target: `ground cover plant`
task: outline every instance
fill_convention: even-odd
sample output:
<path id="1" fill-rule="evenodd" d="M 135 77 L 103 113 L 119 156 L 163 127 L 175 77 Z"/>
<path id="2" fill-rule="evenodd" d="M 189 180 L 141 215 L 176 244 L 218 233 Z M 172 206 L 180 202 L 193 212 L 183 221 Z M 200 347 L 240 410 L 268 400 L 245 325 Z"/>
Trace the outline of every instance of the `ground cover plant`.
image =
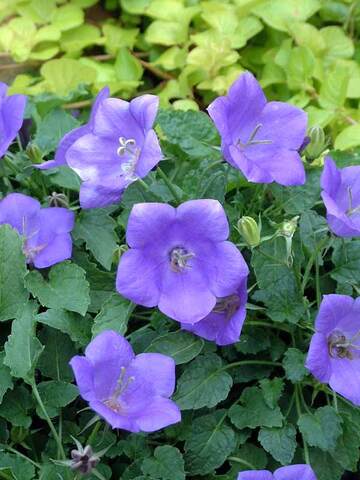
<path id="1" fill-rule="evenodd" d="M 271 1 L 196 2 L 147 0 L 44 2 L 36 0 L 1 3 L 0 45 L 3 51 L 0 72 L 11 86 L 0 83 L 0 478 L 20 480 L 44 479 L 201 480 L 334 480 L 359 478 L 360 436 L 360 298 L 360 189 L 357 37 L 359 15 L 357 2 Z"/>

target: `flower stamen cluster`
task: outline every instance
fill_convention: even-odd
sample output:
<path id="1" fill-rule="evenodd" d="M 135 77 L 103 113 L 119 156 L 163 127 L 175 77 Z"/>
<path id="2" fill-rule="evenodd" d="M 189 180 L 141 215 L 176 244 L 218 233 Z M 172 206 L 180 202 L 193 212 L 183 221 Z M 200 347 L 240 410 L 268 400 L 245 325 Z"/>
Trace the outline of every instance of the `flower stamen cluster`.
<path id="1" fill-rule="evenodd" d="M 188 264 L 188 262 L 191 258 L 195 257 L 195 254 L 182 247 L 176 247 L 170 251 L 170 259 L 171 269 L 175 272 L 181 272 L 186 268 L 191 268 L 191 265 Z"/>

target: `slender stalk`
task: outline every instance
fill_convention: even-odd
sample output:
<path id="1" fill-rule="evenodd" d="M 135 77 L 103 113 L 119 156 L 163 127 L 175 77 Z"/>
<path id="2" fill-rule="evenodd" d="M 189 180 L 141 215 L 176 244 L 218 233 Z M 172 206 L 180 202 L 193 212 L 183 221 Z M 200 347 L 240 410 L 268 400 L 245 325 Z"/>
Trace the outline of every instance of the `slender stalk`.
<path id="1" fill-rule="evenodd" d="M 269 322 L 260 321 L 254 320 L 256 321 L 247 321 L 246 324 L 248 326 L 263 327 L 272 329 L 282 331 L 289 333 L 290 333 L 290 330 L 285 326 L 275 324 L 267 323 Z"/>
<path id="2" fill-rule="evenodd" d="M 87 440 L 87 445 L 91 445 L 95 438 L 101 426 L 101 422 L 99 420 L 95 425 L 92 431 Z"/>
<path id="3" fill-rule="evenodd" d="M 316 292 L 316 296 L 317 306 L 319 309 L 321 302 L 321 296 L 320 281 L 319 268 L 319 264 L 318 253 L 315 257 L 315 276 Z"/>
<path id="4" fill-rule="evenodd" d="M 157 171 L 162 179 L 163 179 L 169 190 L 172 195 L 177 203 L 181 203 L 181 200 L 176 191 L 176 190 L 170 181 L 167 176 L 159 166 L 157 167 Z"/>
<path id="5" fill-rule="evenodd" d="M 300 397 L 299 393 L 299 389 L 298 385 L 295 385 L 295 400 L 298 417 L 300 417 L 302 413 L 301 410 Z M 303 435 L 302 436 L 304 450 L 304 454 L 305 462 L 309 465 L 311 465 L 310 461 L 309 452 L 307 444 Z"/>
<path id="6" fill-rule="evenodd" d="M 10 446 L 5 445 L 1 447 L 14 454 L 21 458 L 30 463 L 35 467 L 39 469 L 42 467 L 39 464 L 17 450 Z"/>
<path id="7" fill-rule="evenodd" d="M 337 413 L 338 413 L 338 408 L 337 395 L 335 391 L 333 391 L 333 398 L 334 408 Z"/>
<path id="8" fill-rule="evenodd" d="M 261 365 L 265 366 L 282 367 L 282 363 L 263 360 L 242 360 L 244 361 L 240 361 L 232 363 L 231 363 L 221 368 L 222 371 L 230 369 L 234 367 L 248 365 Z"/>
<path id="9" fill-rule="evenodd" d="M 150 189 L 149 185 L 143 180 L 140 178 L 138 178 L 137 181 L 144 189 L 144 190 L 149 191 Z"/>
<path id="10" fill-rule="evenodd" d="M 252 470 L 256 470 L 256 467 L 249 462 L 246 461 L 238 457 L 230 456 L 232 457 L 228 457 L 228 460 L 231 461 L 244 465 Z"/>
<path id="11" fill-rule="evenodd" d="M 43 403 L 36 385 L 35 381 L 34 380 L 31 384 L 32 390 L 35 398 L 45 418 L 46 422 L 47 422 L 55 440 L 58 447 L 58 449 L 63 460 L 67 459 L 66 458 L 66 457 L 63 446 L 57 432 L 55 427 L 47 412 L 46 408 Z"/>

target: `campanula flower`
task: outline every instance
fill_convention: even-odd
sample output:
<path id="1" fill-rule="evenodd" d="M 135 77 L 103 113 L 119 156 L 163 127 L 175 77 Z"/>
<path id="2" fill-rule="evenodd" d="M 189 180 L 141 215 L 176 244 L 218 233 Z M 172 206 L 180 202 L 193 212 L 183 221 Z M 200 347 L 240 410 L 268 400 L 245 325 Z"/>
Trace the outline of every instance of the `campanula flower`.
<path id="1" fill-rule="evenodd" d="M 337 168 L 335 163 L 329 156 L 325 160 L 324 169 L 321 178 L 322 196 L 327 212 L 327 218 L 330 229 L 338 236 L 347 237 L 360 236 L 360 166 L 352 166 L 341 169 Z"/>
<path id="2" fill-rule="evenodd" d="M 237 480 L 317 480 L 316 476 L 314 472 L 310 466 L 305 464 L 300 464 L 298 465 L 294 465 L 282 467 L 278 469 L 273 473 L 267 470 L 256 471 L 252 470 L 239 473 Z"/>
<path id="3" fill-rule="evenodd" d="M 355 404 L 360 406 L 360 296 L 355 301 L 351 296 L 333 294 L 324 296 L 315 324 L 316 332 L 312 338 L 306 362 L 307 369 L 322 383 L 328 383 L 332 389 Z"/>
<path id="4" fill-rule="evenodd" d="M 116 286 L 119 293 L 136 303 L 149 307 L 158 306 L 163 313 L 182 323 L 196 323 L 205 317 L 215 308 L 218 298 L 233 295 L 241 281 L 248 273 L 248 268 L 241 254 L 234 244 L 228 241 L 229 225 L 223 208 L 218 201 L 202 199 L 188 201 L 175 208 L 168 204 L 156 203 L 143 203 L 134 205 L 129 218 L 126 236 L 128 244 L 131 248 L 122 255 L 118 269 Z"/>
<path id="5" fill-rule="evenodd" d="M 227 96 L 218 97 L 208 106 L 208 111 L 216 126 L 221 136 L 221 146 L 224 157 L 232 166 L 241 170 L 248 181 L 259 183 L 268 183 L 275 182 L 288 186 L 305 184 L 305 170 L 300 156 L 298 152 L 304 141 L 306 135 L 307 121 L 307 115 L 303 110 L 286 103 L 273 101 L 268 102 L 258 82 L 250 72 L 245 72 L 232 85 Z"/>
<path id="6" fill-rule="evenodd" d="M 158 139 L 152 127 L 158 110 L 158 97 L 151 95 L 142 95 L 129 102 L 115 98 L 108 98 L 109 93 L 108 89 L 104 89 L 99 94 L 93 107 L 88 124 L 72 131 L 64 137 L 56 153 L 55 161 L 43 164 L 40 168 L 48 168 L 61 165 L 65 163 L 77 173 L 82 181 L 80 192 L 80 203 L 83 208 L 95 208 L 117 203 L 126 187 L 139 178 L 145 177 L 156 164 L 162 159 L 162 155 Z"/>
<path id="7" fill-rule="evenodd" d="M 17 94 L 18 95 L 6 96 L 8 87 L 5 83 L 0 82 L 0 157 L 2 157 L 6 152 L 8 148 L 18 133 L 23 123 L 24 114 L 26 103 L 26 96 Z"/>
<path id="8" fill-rule="evenodd" d="M 0 224 L 7 224 L 13 227 L 20 235 L 23 239 L 23 250 L 28 262 L 39 268 L 45 268 L 70 258 L 72 253 L 72 241 L 70 233 L 74 226 L 74 213 L 66 208 L 55 207 L 49 208 L 42 208 L 39 202 L 34 198 L 18 193 L 13 193 L 6 196 L 0 203 Z"/>
<path id="9" fill-rule="evenodd" d="M 247 274 L 244 275 L 237 289 L 233 294 L 223 297 L 217 299 L 216 304 L 211 313 L 206 316 L 205 318 L 194 324 L 182 324 L 182 328 L 191 332 L 210 341 L 214 341 L 218 345 L 228 345 L 239 341 L 242 328 L 246 315 L 247 287 Z"/>
<path id="10" fill-rule="evenodd" d="M 175 403 L 169 399 L 175 388 L 175 361 L 170 357 L 156 353 L 143 353 L 135 356 L 132 347 L 124 337 L 113 331 L 104 331 L 94 338 L 87 347 L 85 351 L 85 356 L 75 356 L 70 361 L 80 393 L 83 399 L 89 402 L 91 409 L 101 416 L 114 428 L 119 428 L 133 432 L 153 432 L 180 421 L 181 417 L 179 409 Z"/>

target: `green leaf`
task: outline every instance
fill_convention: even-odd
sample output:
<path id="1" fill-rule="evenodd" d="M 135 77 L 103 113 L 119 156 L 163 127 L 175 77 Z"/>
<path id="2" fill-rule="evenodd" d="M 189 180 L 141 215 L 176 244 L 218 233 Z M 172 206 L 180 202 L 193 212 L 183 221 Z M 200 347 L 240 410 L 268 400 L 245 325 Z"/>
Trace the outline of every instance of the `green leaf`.
<path id="1" fill-rule="evenodd" d="M 28 300 L 28 294 L 24 286 L 24 278 L 27 271 L 25 257 L 22 250 L 22 242 L 17 232 L 7 225 L 0 226 L 0 321 L 5 321 L 15 317 L 19 309 Z"/>
<path id="2" fill-rule="evenodd" d="M 35 475 L 35 469 L 33 465 L 26 460 L 19 456 L 14 454 L 10 454 L 0 451 L 0 471 L 9 469 L 13 476 L 11 477 L 2 477 L 5 478 L 14 478 L 14 480 L 32 480 Z"/>
<path id="3" fill-rule="evenodd" d="M 338 134 L 335 140 L 334 148 L 340 150 L 347 150 L 356 147 L 360 146 L 360 124 L 354 124 L 356 125 L 351 125 L 347 127 Z"/>
<path id="4" fill-rule="evenodd" d="M 84 316 L 90 303 L 89 290 L 89 284 L 86 279 L 85 271 L 75 264 L 68 262 L 63 262 L 52 267 L 49 274 L 49 281 L 46 281 L 38 271 L 29 272 L 26 278 L 26 285 L 33 296 L 37 297 L 42 305 L 49 308 L 70 310 L 78 313 Z"/>
<path id="5" fill-rule="evenodd" d="M 251 428 L 255 428 L 259 426 L 272 427 L 278 427 L 282 426 L 283 417 L 279 407 L 269 408 L 265 401 L 261 391 L 258 387 L 246 387 L 241 395 L 240 405 L 235 405 L 230 408 L 229 413 L 230 420 L 238 429 Z"/>
<path id="6" fill-rule="evenodd" d="M 87 247 L 92 253 L 96 259 L 102 266 L 108 270 L 110 270 L 112 264 L 114 253 L 117 248 L 117 236 L 115 232 L 116 222 L 113 220 L 105 209 L 89 209 L 81 212 L 77 219 L 75 228 L 72 233 L 75 240 L 81 239 L 85 241 Z"/>
<path id="7" fill-rule="evenodd" d="M 332 261 L 336 267 L 330 272 L 331 277 L 337 281 L 338 285 L 343 286 L 352 286 L 357 287 L 360 283 L 360 240 L 356 240 L 344 242 L 342 238 L 335 244 L 332 256 Z"/>
<path id="8" fill-rule="evenodd" d="M 4 396 L 4 395 L 8 390 L 13 388 L 13 383 L 9 367 L 4 364 L 5 352 L 1 350 L 0 355 L 0 405 L 2 401 Z"/>
<path id="9" fill-rule="evenodd" d="M 74 342 L 79 342 L 80 345 L 85 345 L 90 341 L 91 337 L 90 330 L 91 324 L 89 319 L 84 319 L 79 315 L 65 310 L 57 309 L 49 309 L 45 312 L 41 313 L 36 316 L 36 321 L 51 327 L 69 335 Z"/>
<path id="10" fill-rule="evenodd" d="M 36 134 L 34 138 L 34 142 L 39 148 L 44 155 L 55 150 L 59 142 L 66 133 L 79 126 L 79 123 L 73 116 L 61 109 L 55 109 L 48 112 L 39 124 Z"/>
<path id="11" fill-rule="evenodd" d="M 272 320 L 280 322 L 287 321 L 291 323 L 297 323 L 303 315 L 304 311 L 304 306 L 303 301 L 294 272 L 287 264 L 287 255 L 285 239 L 281 237 L 266 242 L 254 251 L 252 258 L 252 263 L 260 290 L 256 291 L 253 298 L 264 303 L 268 308 L 267 313 Z"/>
<path id="12" fill-rule="evenodd" d="M 74 343 L 70 340 L 69 336 L 64 334 L 59 331 L 45 326 L 42 329 L 39 335 L 39 339 L 44 346 L 44 349 L 41 355 L 37 366 L 43 376 L 56 380 L 71 381 L 73 380 L 73 375 L 69 363 L 71 359 L 77 352 Z"/>
<path id="13" fill-rule="evenodd" d="M 204 346 L 204 341 L 199 337 L 183 331 L 178 331 L 176 332 L 172 332 L 158 337 L 151 343 L 147 349 L 150 352 L 158 352 L 173 358 L 177 365 L 188 363 L 200 354 Z"/>
<path id="14" fill-rule="evenodd" d="M 289 348 L 284 355 L 283 364 L 286 374 L 287 378 L 294 383 L 299 382 L 307 375 L 307 371 L 305 367 L 305 354 L 296 348 Z"/>
<path id="15" fill-rule="evenodd" d="M 264 470 L 266 467 L 268 462 L 268 458 L 264 450 L 250 443 L 246 443 L 242 445 L 238 451 L 235 451 L 234 456 L 236 458 L 244 459 L 258 470 Z M 238 462 L 234 463 L 236 466 L 236 473 L 239 471 L 249 470 L 249 466 Z M 231 480 L 233 480 L 235 476 L 231 476 Z"/>
<path id="16" fill-rule="evenodd" d="M 223 422 L 226 416 L 226 410 L 218 410 L 210 414 L 197 418 L 193 421 L 191 431 L 185 443 L 185 453 L 186 471 L 191 475 L 206 475 L 216 468 L 220 467 L 235 448 L 236 444 L 236 437 L 234 431 Z"/>
<path id="17" fill-rule="evenodd" d="M 23 379 L 28 382 L 31 382 L 35 367 L 38 359 L 43 349 L 43 347 L 35 335 L 35 324 L 36 326 L 35 316 L 38 306 L 33 302 L 29 302 L 18 317 L 13 321 L 12 325 L 11 334 L 5 344 L 5 355 L 4 364 L 10 368 L 12 376 Z"/>
<path id="18" fill-rule="evenodd" d="M 4 397 L 2 404 L 0 406 L 0 417 L 4 418 L 14 426 L 29 428 L 32 422 L 31 415 L 28 414 L 33 405 L 31 395 L 27 389 L 22 385 L 7 392 Z"/>
<path id="19" fill-rule="evenodd" d="M 344 470 L 338 462 L 336 455 L 335 457 L 331 454 L 324 452 L 319 449 L 310 449 L 310 459 L 312 467 L 316 475 L 317 480 L 340 480 L 343 478 Z"/>
<path id="20" fill-rule="evenodd" d="M 205 407 L 212 408 L 227 397 L 233 383 L 230 375 L 222 369 L 223 364 L 221 358 L 214 354 L 208 354 L 199 356 L 187 366 L 177 382 L 177 390 L 174 399 L 178 405 L 182 410 L 193 409 L 197 409 Z"/>
<path id="21" fill-rule="evenodd" d="M 284 383 L 282 379 L 276 377 L 272 379 L 266 378 L 260 381 L 260 385 L 264 399 L 268 407 L 275 408 L 278 403 L 280 397 L 281 397 L 284 387 Z"/>
<path id="22" fill-rule="evenodd" d="M 185 480 L 184 463 L 182 455 L 178 449 L 167 445 L 165 446 L 157 447 L 154 452 L 154 457 L 145 459 L 141 467 L 143 473 L 153 479 L 160 480 Z"/>
<path id="23" fill-rule="evenodd" d="M 61 381 L 55 381 L 50 381 L 42 382 L 37 385 L 39 392 L 41 398 L 43 402 L 50 417 L 54 417 L 58 415 L 58 409 L 66 406 L 72 402 L 77 398 L 79 394 L 78 389 L 75 385 Z M 42 418 L 44 418 L 41 409 L 37 407 L 37 414 Z"/>
<path id="24" fill-rule="evenodd" d="M 358 427 L 358 422 L 354 422 L 350 415 L 342 415 L 342 427 L 343 433 L 338 439 L 333 454 L 338 462 L 339 462 L 345 470 L 356 471 L 360 455 L 360 435 Z"/>
<path id="25" fill-rule="evenodd" d="M 92 333 L 94 337 L 105 330 L 114 330 L 124 336 L 126 332 L 129 318 L 134 307 L 133 304 L 116 293 L 115 293 L 105 301 L 101 308 L 101 310 L 95 318 L 92 328 Z"/>
<path id="26" fill-rule="evenodd" d="M 303 414 L 299 417 L 298 424 L 300 430 L 306 442 L 311 446 L 317 447 L 324 451 L 330 451 L 334 449 L 338 439 L 342 433 L 342 429 L 341 425 L 342 421 L 340 417 L 331 406 L 325 406 L 317 409 L 314 414 Z"/>
<path id="27" fill-rule="evenodd" d="M 177 146 L 186 154 L 194 158 L 199 158 L 220 157 L 219 153 L 211 147 L 218 144 L 218 135 L 216 129 L 208 116 L 204 112 L 185 111 L 160 110 L 157 118 L 157 122 L 161 128 L 167 142 Z"/>
<path id="28" fill-rule="evenodd" d="M 299 224 L 301 241 L 308 250 L 310 254 L 314 253 L 317 250 L 319 242 L 326 238 L 328 231 L 327 222 L 325 218 L 319 215 L 313 210 L 309 210 L 308 212 L 304 212 L 301 216 Z"/>
<path id="29" fill-rule="evenodd" d="M 40 72 L 44 78 L 45 83 L 44 86 L 44 91 L 49 91 L 65 96 L 70 92 L 75 89 L 81 84 L 92 84 L 96 79 L 96 71 L 91 67 L 83 65 L 77 60 L 66 58 L 61 58 L 59 59 L 51 60 L 47 62 L 41 67 Z"/>
<path id="30" fill-rule="evenodd" d="M 296 430 L 294 426 L 289 424 L 281 428 L 268 428 L 264 427 L 260 429 L 258 439 L 264 449 L 272 455 L 274 459 L 284 465 L 288 465 L 292 462 L 297 445 L 296 438 Z"/>

